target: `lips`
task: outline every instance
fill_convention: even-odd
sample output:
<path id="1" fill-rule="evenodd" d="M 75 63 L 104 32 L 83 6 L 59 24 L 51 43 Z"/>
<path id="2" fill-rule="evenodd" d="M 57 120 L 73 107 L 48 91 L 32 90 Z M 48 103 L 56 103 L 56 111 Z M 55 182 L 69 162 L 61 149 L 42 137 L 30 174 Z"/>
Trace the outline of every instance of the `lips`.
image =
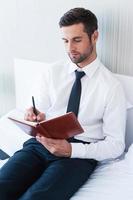
<path id="1" fill-rule="evenodd" d="M 78 54 L 74 53 L 76 54 L 70 54 L 73 56 L 80 55 Z"/>
<path id="2" fill-rule="evenodd" d="M 70 53 L 70 56 L 74 57 L 79 55 L 79 53 Z"/>

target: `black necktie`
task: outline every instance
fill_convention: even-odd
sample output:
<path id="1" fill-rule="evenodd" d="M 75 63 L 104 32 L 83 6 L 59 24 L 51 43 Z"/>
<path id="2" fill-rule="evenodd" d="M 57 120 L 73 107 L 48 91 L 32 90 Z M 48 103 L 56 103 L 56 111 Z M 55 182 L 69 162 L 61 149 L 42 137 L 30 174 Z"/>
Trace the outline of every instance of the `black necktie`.
<path id="1" fill-rule="evenodd" d="M 67 108 L 67 112 L 71 112 L 71 111 L 75 113 L 76 117 L 78 114 L 79 106 L 80 102 L 81 92 L 81 79 L 85 74 L 84 72 L 80 72 L 76 70 L 75 72 L 76 78 L 76 79 L 73 85 L 70 95 Z"/>

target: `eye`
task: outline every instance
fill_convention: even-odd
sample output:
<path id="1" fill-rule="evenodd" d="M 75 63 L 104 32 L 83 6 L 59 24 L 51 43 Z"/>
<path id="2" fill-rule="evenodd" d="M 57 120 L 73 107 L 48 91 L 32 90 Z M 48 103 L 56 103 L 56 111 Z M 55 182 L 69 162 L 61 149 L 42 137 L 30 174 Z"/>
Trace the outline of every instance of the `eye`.
<path id="1" fill-rule="evenodd" d="M 83 41 L 79 38 L 77 38 L 73 41 L 78 42 L 76 43 Z"/>

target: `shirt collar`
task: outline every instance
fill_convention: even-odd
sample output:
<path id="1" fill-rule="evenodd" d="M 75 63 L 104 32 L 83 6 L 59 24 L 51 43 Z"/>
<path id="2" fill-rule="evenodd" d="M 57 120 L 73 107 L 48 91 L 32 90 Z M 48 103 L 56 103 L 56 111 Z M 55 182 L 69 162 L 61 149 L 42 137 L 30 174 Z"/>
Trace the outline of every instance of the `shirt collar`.
<path id="1" fill-rule="evenodd" d="M 74 63 L 71 62 L 69 65 L 68 73 L 72 73 L 76 70 L 80 71 L 84 71 L 86 75 L 90 78 L 94 75 L 95 71 L 99 68 L 100 64 L 100 61 L 97 57 L 95 60 L 81 69 Z"/>

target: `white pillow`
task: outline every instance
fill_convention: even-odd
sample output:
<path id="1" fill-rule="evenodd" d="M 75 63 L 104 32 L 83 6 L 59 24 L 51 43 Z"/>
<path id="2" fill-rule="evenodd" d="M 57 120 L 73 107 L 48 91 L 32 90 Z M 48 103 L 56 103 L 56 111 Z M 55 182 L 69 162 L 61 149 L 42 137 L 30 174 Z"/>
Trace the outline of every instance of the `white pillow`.
<path id="1" fill-rule="evenodd" d="M 34 61 L 30 60 L 22 59 L 17 59 L 17 57 L 14 61 L 15 78 L 15 82 L 16 100 L 16 108 L 23 110 L 24 110 L 30 105 L 32 105 L 28 103 L 31 102 L 31 96 L 33 95 L 32 93 L 36 87 L 39 83 L 39 80 L 41 80 L 42 73 L 47 70 L 50 65 L 49 63 L 43 62 Z"/>

